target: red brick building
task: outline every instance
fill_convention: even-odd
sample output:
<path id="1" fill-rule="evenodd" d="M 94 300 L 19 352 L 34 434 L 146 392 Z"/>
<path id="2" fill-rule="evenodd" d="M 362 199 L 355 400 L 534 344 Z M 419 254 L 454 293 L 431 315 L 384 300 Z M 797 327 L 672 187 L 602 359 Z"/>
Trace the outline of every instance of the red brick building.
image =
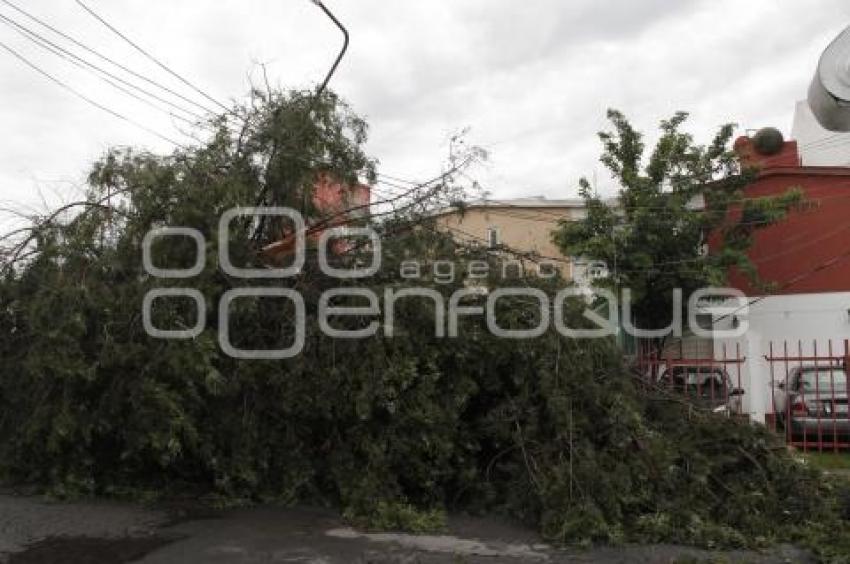
<path id="1" fill-rule="evenodd" d="M 850 252 L 850 167 L 801 166 L 796 141 L 786 141 L 772 151 L 758 152 L 754 138 L 742 137 L 735 142 L 735 148 L 745 161 L 760 167 L 759 178 L 745 190 L 745 198 L 779 195 L 791 188 L 799 188 L 804 192 L 805 202 L 801 209 L 792 212 L 786 220 L 757 230 L 749 255 L 756 265 L 763 281 L 775 284 L 775 293 L 790 294 L 850 291 L 850 257 L 842 255 Z M 762 293 L 751 285 L 746 276 L 734 272 L 730 282 L 750 295 Z"/>
<path id="2" fill-rule="evenodd" d="M 306 241 L 308 246 L 315 245 L 321 236 L 327 229 L 347 225 L 354 219 L 362 218 L 368 216 L 371 197 L 371 188 L 364 184 L 348 185 L 337 180 L 329 174 L 321 173 L 313 187 L 312 204 L 316 211 L 316 217 L 304 217 L 307 232 Z M 264 256 L 272 262 L 279 262 L 294 252 L 295 238 L 292 233 L 284 233 L 280 240 L 266 246 L 263 250 Z M 334 252 L 343 252 L 346 247 L 346 242 L 337 240 L 332 242 Z"/>
<path id="3" fill-rule="evenodd" d="M 800 188 L 805 198 L 802 206 L 778 223 L 755 230 L 753 243 L 748 252 L 763 282 L 773 284 L 768 290 L 754 287 L 742 273 L 731 273 L 731 285 L 744 291 L 749 296 L 747 309 L 731 316 L 721 316 L 714 324 L 715 330 L 728 331 L 738 326 L 746 327 L 745 334 L 736 338 L 714 338 L 715 357 L 722 350 L 737 350 L 747 360 L 741 365 L 740 384 L 746 391 L 743 401 L 744 411 L 756 421 L 770 421 L 774 414 L 777 382 L 782 380 L 787 364 L 777 364 L 767 359 L 788 348 L 802 360 L 794 361 L 794 367 L 833 350 L 843 355 L 845 339 L 850 339 L 850 167 L 834 166 L 803 166 L 796 141 L 784 141 L 777 130 L 762 130 L 754 136 L 739 138 L 734 145 L 744 162 L 757 165 L 760 169 L 756 179 L 745 191 L 745 198 L 780 195 L 792 188 Z"/>

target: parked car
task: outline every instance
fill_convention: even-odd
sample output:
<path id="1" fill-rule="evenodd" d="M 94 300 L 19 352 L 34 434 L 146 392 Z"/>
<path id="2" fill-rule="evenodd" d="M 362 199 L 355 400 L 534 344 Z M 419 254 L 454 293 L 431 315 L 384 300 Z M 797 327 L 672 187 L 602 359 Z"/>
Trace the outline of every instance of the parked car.
<path id="1" fill-rule="evenodd" d="M 744 390 L 734 386 L 730 376 L 724 368 L 718 366 L 700 365 L 678 365 L 664 371 L 658 379 L 658 384 L 684 394 L 696 404 L 718 412 L 733 413 L 741 413 L 741 402 Z"/>
<path id="2" fill-rule="evenodd" d="M 774 403 L 777 421 L 788 429 L 792 436 L 813 438 L 822 437 L 850 437 L 850 418 L 848 418 L 848 380 L 846 367 L 841 365 L 807 366 L 797 367 L 791 370 L 786 380 L 775 380 L 773 387 Z"/>

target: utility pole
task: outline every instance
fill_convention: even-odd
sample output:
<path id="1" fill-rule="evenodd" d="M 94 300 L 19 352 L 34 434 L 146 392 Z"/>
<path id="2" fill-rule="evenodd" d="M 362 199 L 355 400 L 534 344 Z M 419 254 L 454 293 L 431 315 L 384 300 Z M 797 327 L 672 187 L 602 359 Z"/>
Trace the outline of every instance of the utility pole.
<path id="1" fill-rule="evenodd" d="M 617 252 L 616 229 L 616 225 L 612 225 L 611 235 L 612 239 L 613 249 L 613 273 L 615 284 L 615 288 L 619 289 L 618 272 L 617 259 L 618 261 Z"/>
<path id="2" fill-rule="evenodd" d="M 612 224 L 611 235 L 613 247 L 613 269 L 614 291 L 617 302 L 617 314 L 618 318 L 617 335 L 617 339 L 620 347 L 625 347 L 625 340 L 622 328 L 623 326 L 621 302 L 619 277 L 618 270 L 618 257 L 617 240 L 616 236 L 617 232 L 617 223 Z"/>

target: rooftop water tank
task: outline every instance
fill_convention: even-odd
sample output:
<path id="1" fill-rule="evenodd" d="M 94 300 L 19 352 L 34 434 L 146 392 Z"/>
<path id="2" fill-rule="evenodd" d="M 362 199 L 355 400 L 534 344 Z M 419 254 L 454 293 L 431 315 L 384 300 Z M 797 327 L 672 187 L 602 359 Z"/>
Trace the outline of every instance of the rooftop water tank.
<path id="1" fill-rule="evenodd" d="M 830 44 L 821 56 L 815 76 L 809 90 L 808 98 L 809 104 L 818 122 L 825 128 L 832 131 L 850 131 L 850 27 L 848 27 Z"/>

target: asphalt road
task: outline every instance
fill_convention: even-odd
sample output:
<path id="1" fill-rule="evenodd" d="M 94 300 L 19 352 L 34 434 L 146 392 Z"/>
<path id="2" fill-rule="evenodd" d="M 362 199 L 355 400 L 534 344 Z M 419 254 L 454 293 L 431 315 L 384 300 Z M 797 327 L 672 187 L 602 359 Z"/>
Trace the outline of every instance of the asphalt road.
<path id="1" fill-rule="evenodd" d="M 666 545 L 599 548 L 588 550 L 557 550 L 542 543 L 532 531 L 491 519 L 453 518 L 446 535 L 415 535 L 358 532 L 350 528 L 334 513 L 324 510 L 260 507 L 220 511 L 204 510 L 195 505 L 172 505 L 154 509 L 112 502 L 51 503 L 36 497 L 0 495 L 0 562 L 14 564 L 56 563 L 95 564 L 134 562 L 153 564 L 180 564 L 198 562 L 214 564 L 295 563 L 312 564 L 491 564 L 591 562 L 620 563 L 658 563 L 711 561 L 769 563 L 808 561 L 804 554 L 785 546 L 763 553 L 741 552 L 712 552 Z"/>

